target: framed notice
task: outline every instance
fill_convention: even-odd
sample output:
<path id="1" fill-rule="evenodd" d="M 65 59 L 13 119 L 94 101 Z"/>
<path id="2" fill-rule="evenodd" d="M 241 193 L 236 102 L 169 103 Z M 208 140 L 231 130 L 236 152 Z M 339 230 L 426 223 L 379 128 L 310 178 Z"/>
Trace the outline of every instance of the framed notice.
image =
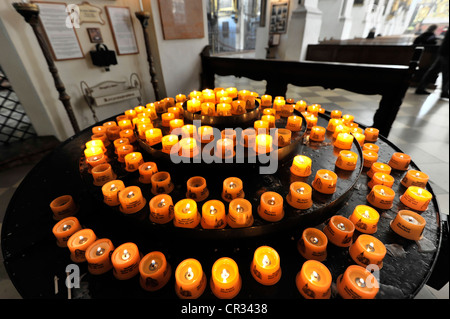
<path id="1" fill-rule="evenodd" d="M 130 11 L 129 7 L 105 6 L 110 25 L 112 31 L 115 44 L 118 55 L 138 54 L 139 52 Z"/>
<path id="2" fill-rule="evenodd" d="M 159 0 L 159 6 L 164 39 L 166 40 L 177 39 L 181 39 L 204 38 L 203 10 L 202 7 L 202 0 L 179 0 L 175 1 Z"/>
<path id="3" fill-rule="evenodd" d="M 45 34 L 46 39 L 49 44 L 54 60 L 58 61 L 84 58 L 84 56 L 76 33 L 74 29 L 72 20 L 65 3 L 49 2 L 34 2 L 40 9 L 39 18 Z"/>
<path id="4" fill-rule="evenodd" d="M 286 33 L 287 29 L 288 18 L 289 8 L 289 3 L 288 1 L 285 1 L 281 2 L 275 2 L 271 4 L 271 13 L 270 20 L 269 33 Z"/>

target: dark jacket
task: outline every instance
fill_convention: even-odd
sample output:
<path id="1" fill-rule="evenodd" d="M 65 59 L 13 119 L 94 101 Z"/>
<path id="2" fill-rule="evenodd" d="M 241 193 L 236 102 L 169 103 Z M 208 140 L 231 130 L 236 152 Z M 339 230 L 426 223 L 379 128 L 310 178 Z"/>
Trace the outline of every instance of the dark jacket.
<path id="1" fill-rule="evenodd" d="M 415 39 L 413 43 L 415 45 L 432 45 L 437 44 L 437 39 L 434 33 L 435 32 L 424 32 Z"/>

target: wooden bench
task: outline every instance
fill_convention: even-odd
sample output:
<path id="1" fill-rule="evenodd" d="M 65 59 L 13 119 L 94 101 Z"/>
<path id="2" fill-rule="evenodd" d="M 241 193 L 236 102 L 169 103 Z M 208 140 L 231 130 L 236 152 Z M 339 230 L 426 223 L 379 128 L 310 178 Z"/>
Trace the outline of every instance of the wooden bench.
<path id="1" fill-rule="evenodd" d="M 233 75 L 237 77 L 244 77 L 258 81 L 265 80 L 267 84 L 265 93 L 274 96 L 285 96 L 288 84 L 301 87 L 318 86 L 328 89 L 334 89 L 338 88 L 365 95 L 380 94 L 381 98 L 378 108 L 375 112 L 372 126 L 378 128 L 382 136 L 387 137 L 398 112 L 410 83 L 412 75 L 417 67 L 417 61 L 422 49 L 417 49 L 409 65 L 378 65 L 323 62 L 303 62 L 240 58 L 216 57 L 210 55 L 210 47 L 206 46 L 200 54 L 202 66 L 201 81 L 201 89 L 215 87 L 215 75 L 224 76 Z"/>
<path id="2" fill-rule="evenodd" d="M 322 62 L 362 63 L 367 64 L 400 65 L 409 65 L 410 61 L 414 58 L 415 51 L 418 46 L 410 44 L 396 44 L 376 39 L 373 41 L 365 39 L 358 41 L 329 41 L 325 43 L 316 44 L 308 46 L 305 60 L 311 61 Z M 417 70 L 414 73 L 411 80 L 411 86 L 416 86 L 420 80 L 436 58 L 439 46 L 437 45 L 429 45 L 423 46 L 423 51 L 419 61 Z"/>

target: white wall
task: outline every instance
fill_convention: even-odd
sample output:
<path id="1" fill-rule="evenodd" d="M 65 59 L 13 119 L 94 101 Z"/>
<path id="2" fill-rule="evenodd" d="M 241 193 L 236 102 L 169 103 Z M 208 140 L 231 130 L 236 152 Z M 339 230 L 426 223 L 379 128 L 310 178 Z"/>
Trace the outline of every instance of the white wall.
<path id="1" fill-rule="evenodd" d="M 121 0 L 110 1 L 98 0 L 89 2 L 102 9 L 102 17 L 107 23 L 103 25 L 92 23 L 83 23 L 79 29 L 75 29 L 85 58 L 67 61 L 56 61 L 55 63 L 68 94 L 79 125 L 81 129 L 94 124 L 94 120 L 80 88 L 80 82 L 85 81 L 90 87 L 107 80 L 129 82 L 130 74 L 137 73 L 142 83 L 143 103 L 153 102 L 155 98 L 150 80 L 150 75 L 142 29 L 133 12 L 140 11 L 139 1 Z M 1 0 L 0 5 L 0 35 L 1 45 L 0 62 L 14 89 L 39 135 L 55 135 L 58 139 L 63 140 L 71 136 L 74 132 L 55 87 L 54 82 L 36 38 L 30 26 L 8 1 Z M 163 40 L 157 0 L 144 0 L 146 10 L 151 1 L 152 15 L 151 24 L 148 29 L 152 33 L 151 38 L 159 42 L 157 52 L 152 48 L 157 71 L 164 70 L 164 76 L 157 75 L 161 88 L 160 92 L 172 96 L 182 92 L 189 93 L 192 89 L 199 89 L 200 60 L 199 53 L 207 43 L 206 0 L 203 0 L 203 12 L 205 24 L 205 37 L 201 39 L 187 40 Z M 109 72 L 92 64 L 89 53 L 95 45 L 90 42 L 86 29 L 88 27 L 100 27 L 105 45 L 111 49 L 116 50 L 106 14 L 103 10 L 105 5 L 130 7 L 131 14 L 140 54 L 128 55 L 117 55 L 118 65 L 112 65 Z M 96 114 L 100 121 L 139 104 L 135 99 L 125 102 L 96 107 Z M 70 3 L 81 4 L 82 0 L 70 1 Z M 46 0 L 54 3 L 59 0 Z M 160 56 L 161 62 L 157 61 Z"/>

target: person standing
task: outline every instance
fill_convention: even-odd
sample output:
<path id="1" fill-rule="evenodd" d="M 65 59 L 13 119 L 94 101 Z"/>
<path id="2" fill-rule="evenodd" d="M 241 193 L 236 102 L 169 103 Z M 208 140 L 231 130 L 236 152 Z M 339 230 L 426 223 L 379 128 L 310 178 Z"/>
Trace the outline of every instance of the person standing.
<path id="1" fill-rule="evenodd" d="M 434 79 L 438 73 L 442 72 L 442 77 L 441 98 L 449 98 L 449 48 L 448 29 L 445 34 L 444 38 L 439 48 L 437 57 L 425 74 L 419 83 L 415 91 L 415 94 L 431 94 L 426 89 L 427 85 Z"/>
<path id="2" fill-rule="evenodd" d="M 436 31 L 438 26 L 434 24 L 428 27 L 426 31 L 421 34 L 413 41 L 413 45 L 433 45 L 437 44 L 437 38 L 435 34 L 435 30 Z"/>

